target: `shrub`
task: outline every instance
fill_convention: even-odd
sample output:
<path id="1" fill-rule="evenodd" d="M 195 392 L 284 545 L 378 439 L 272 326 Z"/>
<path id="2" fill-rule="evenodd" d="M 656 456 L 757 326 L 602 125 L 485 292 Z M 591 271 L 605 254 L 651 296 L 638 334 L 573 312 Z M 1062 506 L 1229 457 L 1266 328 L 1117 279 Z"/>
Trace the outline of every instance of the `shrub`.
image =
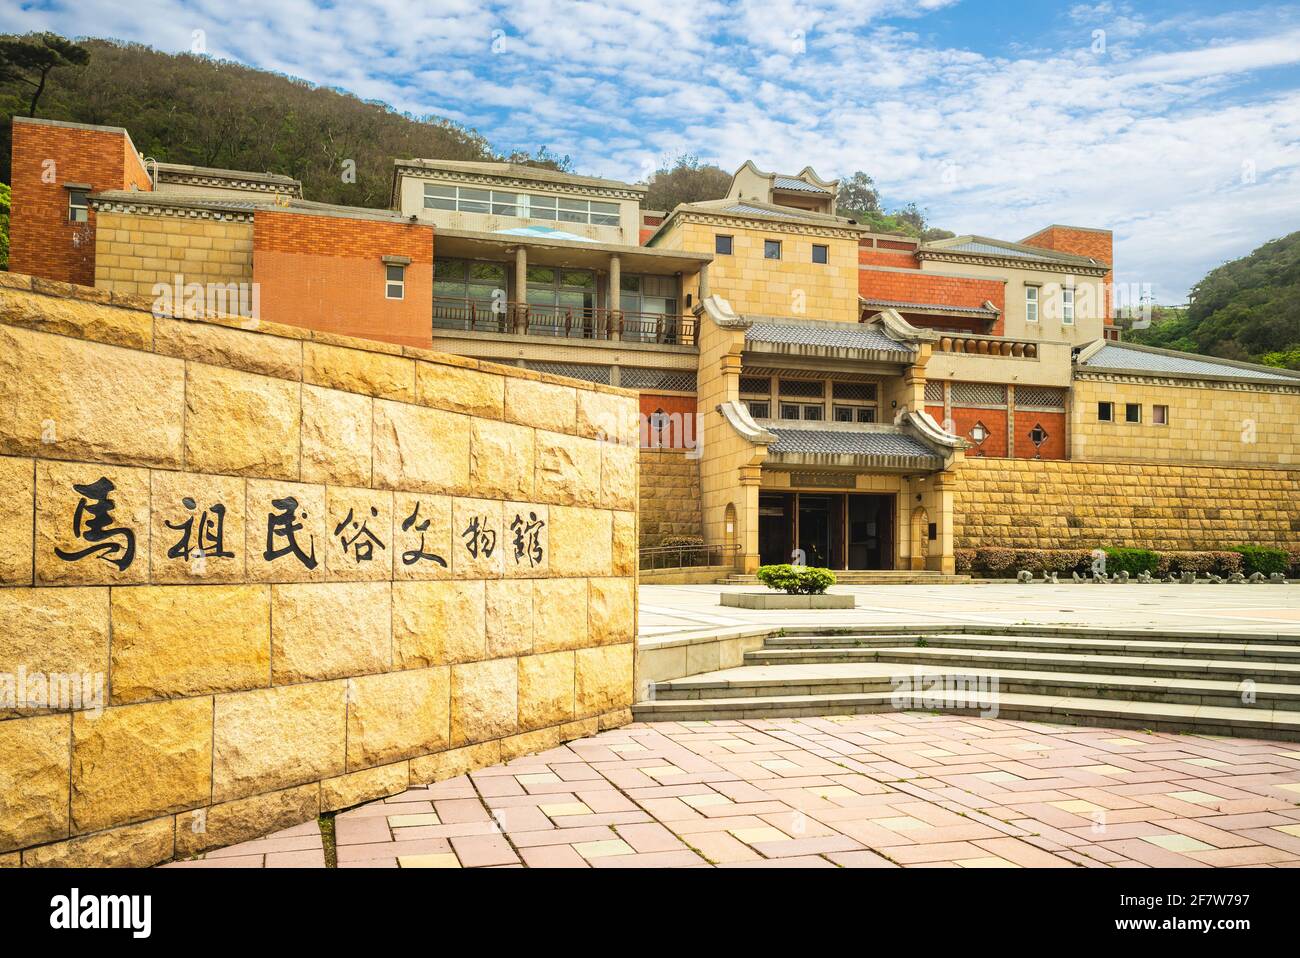
<path id="1" fill-rule="evenodd" d="M 664 547 L 696 547 L 705 545 L 703 537 L 694 535 L 668 535 L 661 538 L 660 545 Z"/>
<path id="2" fill-rule="evenodd" d="M 969 573 L 973 571 L 976 554 L 976 550 L 960 549 L 954 549 L 955 572 L 960 573 Z"/>
<path id="3" fill-rule="evenodd" d="M 1240 554 L 1243 560 L 1243 571 L 1247 576 L 1258 572 L 1266 576 L 1275 573 L 1287 574 L 1291 557 L 1285 549 L 1273 547 L 1242 545 L 1233 547 L 1230 551 Z"/>
<path id="4" fill-rule="evenodd" d="M 771 589 L 785 592 L 789 594 L 805 594 L 812 595 L 823 594 L 837 580 L 829 569 L 782 564 L 760 567 L 756 573 L 758 580 Z"/>
<path id="5" fill-rule="evenodd" d="M 976 551 L 975 565 L 981 571 L 993 575 L 1013 574 L 1015 570 L 1016 555 L 1014 550 L 1005 548 L 983 548 Z"/>
<path id="6" fill-rule="evenodd" d="M 1289 567 L 1288 576 L 1292 578 L 1300 578 L 1300 549 L 1289 550 Z"/>
<path id="7" fill-rule="evenodd" d="M 1122 547 L 1108 547 L 1104 549 L 1106 557 L 1106 572 L 1111 576 L 1125 571 L 1131 576 L 1135 576 L 1142 572 L 1155 573 L 1158 567 L 1159 554 L 1152 550 Z"/>

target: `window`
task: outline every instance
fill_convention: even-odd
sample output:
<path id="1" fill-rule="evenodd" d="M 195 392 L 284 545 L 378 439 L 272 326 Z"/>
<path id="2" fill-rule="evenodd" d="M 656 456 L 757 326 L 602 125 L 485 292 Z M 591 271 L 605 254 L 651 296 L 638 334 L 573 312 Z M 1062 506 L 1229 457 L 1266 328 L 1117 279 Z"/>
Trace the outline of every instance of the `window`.
<path id="1" fill-rule="evenodd" d="M 1098 402 L 1097 420 L 1100 422 L 1114 422 L 1114 404 L 1111 402 Z"/>
<path id="2" fill-rule="evenodd" d="M 828 264 L 828 246 L 820 244 L 812 244 L 812 262 L 815 264 Z"/>
<path id="3" fill-rule="evenodd" d="M 857 410 L 857 421 L 860 423 L 872 423 L 876 422 L 876 409 L 873 407 L 859 407 Z"/>
<path id="4" fill-rule="evenodd" d="M 971 439 L 978 445 L 982 444 L 989 436 L 989 432 L 982 422 L 977 422 L 971 429 L 969 433 Z"/>
<path id="5" fill-rule="evenodd" d="M 385 267 L 386 279 L 385 293 L 387 299 L 404 299 L 404 273 L 405 267 L 401 265 L 388 265 Z"/>
<path id="6" fill-rule="evenodd" d="M 1039 288 L 1035 286 L 1027 286 L 1025 290 L 1026 298 L 1026 322 L 1031 323 L 1037 323 L 1039 320 Z"/>
<path id="7" fill-rule="evenodd" d="M 717 234 L 715 237 L 715 253 L 718 255 L 732 255 L 733 251 L 733 238 L 731 235 Z"/>
<path id="8" fill-rule="evenodd" d="M 1142 405 L 1137 403 L 1128 403 L 1125 407 L 1125 418 L 1127 423 L 1139 423 L 1142 421 L 1141 417 Z"/>
<path id="9" fill-rule="evenodd" d="M 833 421 L 840 422 L 851 423 L 855 421 L 855 411 L 854 407 L 837 405 L 833 407 Z"/>
<path id="10" fill-rule="evenodd" d="M 781 253 L 781 242 L 773 240 L 764 240 L 764 258 L 771 260 L 778 260 L 782 258 Z"/>
<path id="11" fill-rule="evenodd" d="M 454 259 L 437 259 L 434 265 L 434 299 L 448 299 L 472 303 L 477 311 L 490 313 L 494 304 L 504 304 L 505 298 L 507 266 L 500 263 Z"/>
<path id="12" fill-rule="evenodd" d="M 800 406 L 796 404 L 790 404 L 782 403 L 780 406 L 780 418 L 784 420 L 796 420 L 800 418 Z"/>
<path id="13" fill-rule="evenodd" d="M 512 191 L 427 183 L 424 187 L 424 208 L 434 209 L 595 225 L 620 225 L 619 204 L 611 202 L 532 194 Z"/>
<path id="14" fill-rule="evenodd" d="M 833 420 L 837 422 L 853 422 L 866 423 L 875 422 L 877 393 L 876 383 L 833 381 L 831 387 Z"/>
<path id="15" fill-rule="evenodd" d="M 1169 425 L 1168 405 L 1153 405 L 1152 423 L 1156 425 Z"/>
<path id="16" fill-rule="evenodd" d="M 1073 287 L 1064 287 L 1062 290 L 1062 323 L 1065 325 L 1073 325 L 1075 304 L 1074 297 L 1075 291 Z"/>
<path id="17" fill-rule="evenodd" d="M 821 421 L 824 417 L 824 407 L 820 404 L 810 405 L 804 405 L 802 410 L 803 414 L 803 419 L 807 421 Z"/>
<path id="18" fill-rule="evenodd" d="M 764 401 L 747 400 L 745 403 L 751 416 L 756 419 L 766 419 L 770 417 L 770 402 Z"/>
<path id="19" fill-rule="evenodd" d="M 1041 447 L 1048 437 L 1048 434 L 1041 424 L 1035 424 L 1028 435 L 1031 441 L 1036 448 Z"/>
<path id="20" fill-rule="evenodd" d="M 68 192 L 69 200 L 68 218 L 70 222 L 88 222 L 88 208 L 87 191 L 73 189 Z"/>

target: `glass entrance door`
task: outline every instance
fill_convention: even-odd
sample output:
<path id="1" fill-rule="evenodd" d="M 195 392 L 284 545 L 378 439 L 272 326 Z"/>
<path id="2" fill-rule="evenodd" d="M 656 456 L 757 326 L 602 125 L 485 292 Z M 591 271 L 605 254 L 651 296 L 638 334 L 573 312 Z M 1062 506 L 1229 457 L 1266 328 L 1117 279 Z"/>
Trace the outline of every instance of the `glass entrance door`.
<path id="1" fill-rule="evenodd" d="M 803 550 L 807 565 L 842 570 L 892 569 L 894 561 L 895 496 L 849 493 L 786 493 L 764 492 L 759 495 L 759 542 L 760 562 L 764 565 L 791 563 L 795 547 Z"/>

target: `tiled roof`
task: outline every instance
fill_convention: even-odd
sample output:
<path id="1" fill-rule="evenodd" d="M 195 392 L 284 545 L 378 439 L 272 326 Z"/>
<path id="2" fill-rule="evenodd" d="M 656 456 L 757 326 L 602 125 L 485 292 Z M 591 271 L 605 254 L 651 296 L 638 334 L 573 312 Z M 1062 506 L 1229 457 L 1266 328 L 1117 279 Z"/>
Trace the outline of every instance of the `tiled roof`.
<path id="1" fill-rule="evenodd" d="M 830 191 L 822 187 L 795 177 L 780 175 L 774 177 L 773 186 L 778 189 L 826 194 Z"/>
<path id="2" fill-rule="evenodd" d="M 787 219 L 797 221 L 806 219 L 807 217 L 798 213 L 788 213 L 776 211 L 768 208 L 758 207 L 743 203 L 736 203 L 723 208 L 722 212 L 744 215 L 754 215 Z"/>
<path id="3" fill-rule="evenodd" d="M 1223 377 L 1257 381 L 1280 382 L 1300 386 L 1300 377 L 1216 361 L 1212 358 L 1164 352 L 1151 352 L 1130 348 L 1120 344 L 1107 343 L 1081 365 L 1101 368 L 1136 372 L 1169 373 Z"/>
<path id="4" fill-rule="evenodd" d="M 1035 259 L 1049 258 L 1037 253 L 1033 253 L 1008 246 L 997 245 L 978 241 L 972 241 L 965 243 L 944 248 L 950 251 L 1003 256 L 1014 258 Z"/>
<path id="5" fill-rule="evenodd" d="M 911 357 L 911 350 L 904 345 L 890 338 L 874 326 L 861 324 L 823 323 L 792 323 L 788 324 L 761 322 L 755 322 L 746 331 L 746 341 L 767 343 L 870 350 L 897 353 L 905 357 Z"/>
<path id="6" fill-rule="evenodd" d="M 993 317 L 997 315 L 997 311 L 982 307 L 957 306 L 949 304 L 937 304 L 882 300 L 878 299 L 862 299 L 863 304 L 875 307 L 890 308 L 906 312 L 909 308 L 948 312 L 955 314 L 967 314 Z"/>
<path id="7" fill-rule="evenodd" d="M 934 451 L 913 437 L 899 433 L 867 431 L 794 429 L 768 426 L 768 430 L 777 437 L 777 441 L 768 447 L 770 453 L 788 453 L 922 457 L 930 461 L 939 459 Z"/>

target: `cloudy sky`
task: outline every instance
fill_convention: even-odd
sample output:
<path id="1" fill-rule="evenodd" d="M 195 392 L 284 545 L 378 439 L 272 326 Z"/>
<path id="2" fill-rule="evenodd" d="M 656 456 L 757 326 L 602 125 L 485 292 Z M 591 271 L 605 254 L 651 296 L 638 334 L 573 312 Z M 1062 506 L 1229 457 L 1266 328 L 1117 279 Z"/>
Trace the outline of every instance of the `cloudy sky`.
<path id="1" fill-rule="evenodd" d="M 501 150 L 542 146 L 573 157 L 576 171 L 636 181 L 679 152 L 690 152 L 730 170 L 751 157 L 761 168 L 794 171 L 810 164 L 824 177 L 870 172 L 890 205 L 915 200 L 938 226 L 1016 240 L 1051 222 L 1113 228 L 1119 282 L 1151 284 L 1158 301 L 1177 304 L 1206 270 L 1300 227 L 1300 6 L 1241 6 L 1196 0 L 1081 3 L 1008 0 L 461 0 L 152 0 L 143 7 L 110 0 L 0 0 L 0 31 L 43 29 L 142 42 L 170 52 L 193 49 L 345 89 L 418 115 L 439 114 L 476 127 Z"/>

